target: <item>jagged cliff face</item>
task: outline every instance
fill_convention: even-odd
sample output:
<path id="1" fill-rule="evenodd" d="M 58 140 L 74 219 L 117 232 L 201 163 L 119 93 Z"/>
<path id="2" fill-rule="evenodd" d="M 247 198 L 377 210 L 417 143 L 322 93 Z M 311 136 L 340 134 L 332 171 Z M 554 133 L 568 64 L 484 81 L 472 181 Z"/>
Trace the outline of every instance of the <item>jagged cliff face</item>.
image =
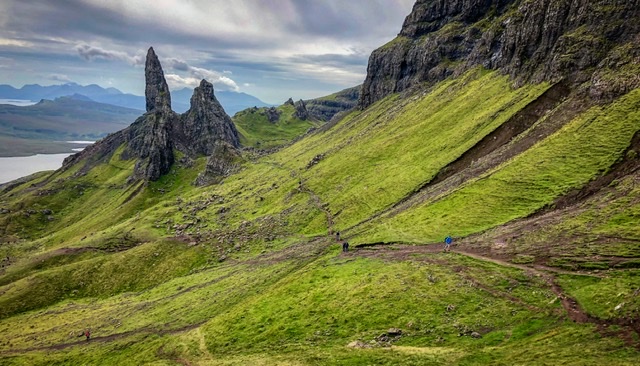
<path id="1" fill-rule="evenodd" d="M 239 148 L 238 133 L 230 118 L 225 112 L 215 97 L 212 84 L 203 79 L 199 87 L 195 88 L 191 101 L 191 108 L 185 113 L 180 115 L 172 111 L 170 94 L 161 65 L 153 49 L 149 48 L 145 69 L 146 85 L 145 89 L 147 113 L 140 117 L 128 128 L 112 134 L 81 152 L 66 159 L 63 165 L 63 170 L 77 163 L 85 162 L 85 166 L 81 171 L 89 169 L 95 164 L 111 157 L 117 148 L 124 144 L 125 148 L 121 156 L 124 160 L 137 159 L 132 179 L 156 180 L 169 171 L 174 163 L 174 150 L 179 151 L 188 156 L 210 156 L 220 150 L 220 144 L 232 149 Z"/>
<path id="2" fill-rule="evenodd" d="M 175 135 L 178 137 L 177 141 L 182 151 L 188 151 L 193 155 L 211 155 L 214 151 L 216 145 L 211 142 L 219 140 L 224 141 L 236 148 L 240 147 L 238 133 L 230 118 L 225 112 L 215 96 L 214 93 L 213 85 L 205 80 L 202 80 L 199 86 L 195 88 L 190 101 L 191 105 L 190 109 L 181 116 L 180 123 L 174 126 L 175 130 Z"/>
<path id="3" fill-rule="evenodd" d="M 622 67 L 629 63 L 638 63 L 637 55 L 628 55 L 623 59 L 611 60 L 612 55 L 623 46 L 638 52 L 638 16 L 640 1 L 634 0 L 418 0 L 396 39 L 373 52 L 369 60 L 368 74 L 363 86 L 358 106 L 364 108 L 387 95 L 405 90 L 424 83 L 434 83 L 480 65 L 490 69 L 498 69 L 510 75 L 516 83 L 565 80 L 574 85 L 592 81 L 592 68 L 605 66 Z M 612 90 L 591 91 L 591 95 L 613 97 L 633 88 L 637 81 L 630 85 L 610 85 Z"/>

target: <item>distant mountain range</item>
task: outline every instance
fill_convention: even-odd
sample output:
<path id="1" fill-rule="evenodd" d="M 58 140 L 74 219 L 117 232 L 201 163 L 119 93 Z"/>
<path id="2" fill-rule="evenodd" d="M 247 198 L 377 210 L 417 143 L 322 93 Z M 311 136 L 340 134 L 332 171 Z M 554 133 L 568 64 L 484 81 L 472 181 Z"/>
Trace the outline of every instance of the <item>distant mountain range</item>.
<path id="1" fill-rule="evenodd" d="M 78 93 L 71 96 L 59 97 L 52 101 L 44 99 L 38 103 L 30 106 L 19 106 L 0 104 L 0 156 L 8 156 L 29 155 L 35 153 L 44 153 L 69 152 L 72 146 L 61 142 L 71 140 L 89 140 L 94 141 L 128 126 L 143 112 L 139 110 L 92 101 L 85 96 Z"/>
<path id="2" fill-rule="evenodd" d="M 10 85 L 0 84 L 0 99 L 16 99 L 38 101 L 43 99 L 52 100 L 56 98 L 73 95 L 76 100 L 83 99 L 118 106 L 143 111 L 145 107 L 145 97 L 126 93 L 112 87 L 104 88 L 94 84 L 84 86 L 74 83 L 68 83 L 60 85 L 43 86 L 36 84 L 26 85 L 18 89 Z M 229 91 L 215 91 L 216 97 L 223 107 L 227 114 L 232 115 L 241 110 L 252 107 L 262 107 L 270 105 L 249 94 Z M 190 99 L 194 89 L 185 88 L 172 92 L 172 109 L 180 113 L 184 112 L 189 109 Z"/>

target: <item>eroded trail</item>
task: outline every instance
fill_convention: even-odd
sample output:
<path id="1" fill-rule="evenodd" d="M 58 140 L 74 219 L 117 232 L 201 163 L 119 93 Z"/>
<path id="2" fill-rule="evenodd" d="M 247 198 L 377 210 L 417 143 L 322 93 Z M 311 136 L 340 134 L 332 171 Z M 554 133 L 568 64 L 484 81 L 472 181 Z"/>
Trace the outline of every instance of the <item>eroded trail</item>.
<path id="1" fill-rule="evenodd" d="M 568 295 L 557 282 L 556 274 L 567 274 L 600 277 L 592 274 L 575 273 L 542 266 L 527 266 L 485 256 L 465 250 L 464 248 L 457 247 L 450 252 L 466 256 L 474 259 L 512 268 L 516 268 L 543 279 L 560 302 L 568 318 L 572 321 L 578 323 L 588 323 L 596 325 L 599 332 L 604 336 L 615 336 L 621 338 L 627 345 L 640 349 L 640 343 L 637 339 L 640 334 L 640 319 L 615 318 L 611 319 L 601 319 L 591 315 L 582 308 L 577 300 Z M 400 260 L 410 259 L 417 254 L 442 253 L 443 249 L 443 244 L 415 245 L 406 245 L 396 244 L 392 245 L 382 244 L 364 244 L 356 247 L 355 251 L 350 254 L 356 256 L 377 257 Z M 498 297 L 503 297 L 514 303 L 524 306 L 533 311 L 541 311 L 535 307 L 510 294 L 491 288 L 471 279 L 477 287 Z M 620 330 L 612 330 L 611 326 L 618 326 Z"/>

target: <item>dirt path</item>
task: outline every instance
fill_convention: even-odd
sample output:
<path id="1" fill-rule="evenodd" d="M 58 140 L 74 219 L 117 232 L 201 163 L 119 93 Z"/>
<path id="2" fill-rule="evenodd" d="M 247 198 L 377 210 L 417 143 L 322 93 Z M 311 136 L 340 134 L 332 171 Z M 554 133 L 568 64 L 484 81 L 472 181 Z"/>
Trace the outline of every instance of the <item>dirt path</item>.
<path id="1" fill-rule="evenodd" d="M 457 246 L 451 252 L 469 257 L 478 260 L 508 267 L 519 269 L 535 276 L 542 278 L 560 301 L 563 308 L 570 320 L 576 323 L 588 323 L 596 325 L 599 333 L 605 336 L 615 336 L 621 338 L 627 345 L 640 349 L 640 342 L 636 339 L 640 334 L 640 322 L 635 319 L 601 319 L 588 314 L 580 305 L 577 300 L 566 294 L 556 280 L 556 274 L 567 274 L 600 277 L 596 275 L 570 272 L 537 265 L 530 266 L 512 263 L 504 260 L 484 256 L 480 254 L 467 251 Z M 442 253 L 444 244 L 413 245 L 365 244 L 357 246 L 355 251 L 350 255 L 401 259 L 410 259 L 414 254 L 437 253 Z M 479 288 L 496 296 L 505 298 L 510 301 L 526 307 L 533 311 L 541 310 L 510 294 L 486 286 L 471 278 L 463 277 L 473 282 Z M 619 326 L 619 330 L 611 330 L 611 326 Z"/>
<path id="2" fill-rule="evenodd" d="M 84 339 L 79 341 L 65 343 L 61 343 L 48 346 L 32 347 L 17 349 L 13 349 L 0 352 L 0 355 L 7 355 L 27 353 L 27 352 L 61 350 L 76 346 L 92 344 L 98 342 L 103 343 L 125 338 L 141 334 L 150 335 L 163 335 L 180 333 L 195 329 L 201 326 L 205 322 L 200 322 L 198 323 L 172 329 L 145 327 L 130 331 L 103 336 L 93 337 L 88 341 Z"/>

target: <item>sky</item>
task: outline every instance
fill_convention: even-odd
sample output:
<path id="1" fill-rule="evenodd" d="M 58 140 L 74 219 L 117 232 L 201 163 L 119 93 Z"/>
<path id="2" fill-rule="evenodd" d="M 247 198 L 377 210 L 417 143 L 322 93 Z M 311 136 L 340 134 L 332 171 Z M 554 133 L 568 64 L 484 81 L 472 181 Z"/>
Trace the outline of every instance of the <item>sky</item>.
<path id="1" fill-rule="evenodd" d="M 289 98 L 306 99 L 322 96 L 363 83 L 366 73 L 367 61 L 371 52 L 394 38 L 400 31 L 404 19 L 410 12 L 415 0 L 1 0 L 0 5 L 0 83 L 20 87 L 25 84 L 51 85 L 69 82 L 114 87 L 126 93 L 144 95 L 144 59 L 147 49 L 152 45 L 159 58 L 171 90 L 195 86 L 203 78 L 213 83 L 215 90 L 229 90 L 248 93 L 268 103 L 280 104 Z"/>

